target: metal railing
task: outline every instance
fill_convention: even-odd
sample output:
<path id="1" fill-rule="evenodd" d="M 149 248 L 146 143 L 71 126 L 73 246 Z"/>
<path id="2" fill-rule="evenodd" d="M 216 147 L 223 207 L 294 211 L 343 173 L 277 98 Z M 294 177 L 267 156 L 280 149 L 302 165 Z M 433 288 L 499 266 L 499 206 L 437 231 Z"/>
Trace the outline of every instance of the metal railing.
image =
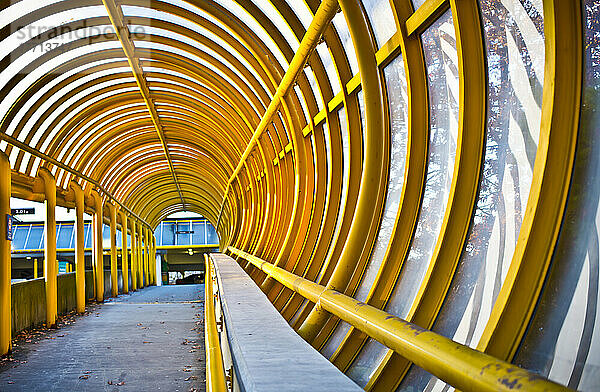
<path id="1" fill-rule="evenodd" d="M 566 387 L 548 380 L 539 375 L 459 343 L 340 293 L 289 272 L 266 261 L 233 247 L 228 247 L 229 252 L 246 260 L 285 286 L 329 312 L 355 327 L 443 381 L 461 390 L 470 391 L 512 391 L 516 389 L 531 391 L 570 391 Z"/>
<path id="2" fill-rule="evenodd" d="M 226 385 L 223 357 L 220 344 L 219 331 L 218 333 L 215 311 L 215 296 L 213 292 L 213 287 L 216 282 L 216 278 L 210 258 L 205 253 L 205 341 L 206 363 L 206 389 L 208 392 L 215 391 L 221 392 L 227 390 Z"/>

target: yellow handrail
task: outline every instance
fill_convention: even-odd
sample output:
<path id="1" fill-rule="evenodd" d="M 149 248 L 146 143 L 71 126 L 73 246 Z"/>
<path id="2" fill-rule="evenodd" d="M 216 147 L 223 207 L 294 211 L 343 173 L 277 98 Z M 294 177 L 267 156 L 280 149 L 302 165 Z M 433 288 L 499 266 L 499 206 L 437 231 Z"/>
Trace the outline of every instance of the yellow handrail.
<path id="1" fill-rule="evenodd" d="M 524 369 L 461 344 L 345 295 L 291 273 L 266 261 L 235 248 L 228 247 L 229 252 L 248 261 L 274 279 L 299 294 L 373 338 L 437 377 L 460 390 L 469 391 L 512 391 L 516 390 L 539 391 L 568 391 L 569 389 Z"/>
<path id="2" fill-rule="evenodd" d="M 206 363 L 206 389 L 208 392 L 215 391 L 227 391 L 226 386 L 223 360 L 215 316 L 213 289 L 213 283 L 214 275 L 212 271 L 212 264 L 205 253 L 205 341 Z"/>

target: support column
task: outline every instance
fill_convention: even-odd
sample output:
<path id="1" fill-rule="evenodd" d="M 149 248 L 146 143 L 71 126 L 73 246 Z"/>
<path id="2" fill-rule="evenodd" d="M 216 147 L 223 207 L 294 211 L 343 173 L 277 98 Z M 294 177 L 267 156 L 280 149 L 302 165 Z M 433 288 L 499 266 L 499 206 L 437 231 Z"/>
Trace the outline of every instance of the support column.
<path id="1" fill-rule="evenodd" d="M 146 286 L 150 286 L 151 282 L 150 275 L 150 252 L 149 237 L 148 232 L 149 232 L 148 228 L 145 226 L 143 227 L 144 243 L 144 250 L 145 254 L 144 263 L 144 269 L 146 281 L 145 280 Z"/>
<path id="2" fill-rule="evenodd" d="M 11 342 L 11 325 L 12 321 L 11 304 L 11 242 L 7 238 L 7 220 L 10 213 L 11 179 L 11 172 L 10 163 L 6 155 L 0 151 L 0 216 L 2 220 L 0 223 L 0 356 L 10 353 L 12 349 Z"/>
<path id="3" fill-rule="evenodd" d="M 33 265 L 34 280 L 38 278 L 38 262 L 37 258 L 34 258 Z"/>
<path id="4" fill-rule="evenodd" d="M 96 191 L 92 191 L 91 194 L 94 200 L 94 205 L 95 211 L 93 216 L 92 229 L 92 235 L 94 235 L 95 240 L 93 248 L 94 261 L 96 269 L 96 278 L 95 282 L 96 292 L 96 302 L 104 302 L 104 273 L 103 250 L 103 238 L 102 234 L 103 224 L 103 210 L 102 201 L 99 195 Z"/>
<path id="5" fill-rule="evenodd" d="M 55 178 L 48 169 L 41 167 L 38 172 L 38 176 L 42 179 L 44 185 L 45 201 L 44 200 L 45 208 L 44 242 L 44 257 L 45 255 L 44 269 L 46 300 L 46 324 L 48 328 L 55 328 L 57 316 L 57 280 L 58 264 L 56 256 L 56 220 L 55 216 L 56 198 L 56 185 Z"/>
<path id="6" fill-rule="evenodd" d="M 132 288 L 134 291 L 138 289 L 137 278 L 137 255 L 136 232 L 136 226 L 135 219 L 131 219 L 131 266 L 132 284 Z"/>
<path id="7" fill-rule="evenodd" d="M 75 223 L 75 262 L 76 298 L 76 308 L 78 313 L 84 313 L 86 300 L 85 295 L 85 262 L 84 243 L 85 239 L 84 230 L 84 220 L 83 216 L 84 208 L 84 194 L 80 185 L 75 181 L 71 181 L 70 188 L 73 193 L 75 205 L 75 212 L 76 216 Z"/>
<path id="8" fill-rule="evenodd" d="M 153 232 L 151 237 L 152 239 L 152 266 L 153 284 L 157 286 L 157 271 L 156 250 L 156 239 Z"/>
<path id="9" fill-rule="evenodd" d="M 138 238 L 137 241 L 137 268 L 139 287 L 143 288 L 145 287 L 143 277 L 143 263 L 142 240 L 142 230 L 140 222 L 136 225 Z"/>
<path id="10" fill-rule="evenodd" d="M 111 203 L 106 203 L 107 207 L 109 211 L 110 225 L 110 235 L 111 257 L 110 269 L 111 273 L 111 297 L 118 297 L 118 279 L 117 260 L 116 237 L 116 210 L 115 206 Z"/>
<path id="11" fill-rule="evenodd" d="M 127 232 L 128 228 L 127 223 L 127 215 L 123 211 L 119 211 L 121 222 L 122 242 L 121 246 L 122 246 L 121 252 L 122 264 L 123 291 L 124 295 L 129 292 L 129 272 L 128 253 Z"/>

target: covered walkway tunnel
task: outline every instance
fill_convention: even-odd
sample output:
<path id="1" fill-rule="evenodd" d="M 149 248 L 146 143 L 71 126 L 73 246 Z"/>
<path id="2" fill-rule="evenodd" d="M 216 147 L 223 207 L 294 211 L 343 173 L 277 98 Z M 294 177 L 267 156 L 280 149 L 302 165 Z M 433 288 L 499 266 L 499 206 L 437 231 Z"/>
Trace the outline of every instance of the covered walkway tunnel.
<path id="1" fill-rule="evenodd" d="M 341 0 L 1 0 L 0 19 L 0 355 L 11 350 L 11 285 L 10 197 L 45 202 L 45 268 L 46 322 L 51 327 L 57 317 L 55 206 L 75 209 L 77 311 L 85 310 L 83 212 L 93 215 L 94 283 L 96 300 L 104 301 L 102 224 L 111 226 L 111 280 L 119 267 L 133 276 L 122 278 L 125 291 L 157 284 L 155 230 L 166 217 L 181 210 L 202 214 L 216 229 L 221 253 L 206 257 L 207 389 L 249 388 L 232 343 L 232 277 L 239 266 L 292 330 L 362 389 L 372 391 L 520 390 L 600 389 L 599 234 L 600 216 L 600 0 Z M 116 230 L 130 233 L 131 243 L 116 244 Z"/>

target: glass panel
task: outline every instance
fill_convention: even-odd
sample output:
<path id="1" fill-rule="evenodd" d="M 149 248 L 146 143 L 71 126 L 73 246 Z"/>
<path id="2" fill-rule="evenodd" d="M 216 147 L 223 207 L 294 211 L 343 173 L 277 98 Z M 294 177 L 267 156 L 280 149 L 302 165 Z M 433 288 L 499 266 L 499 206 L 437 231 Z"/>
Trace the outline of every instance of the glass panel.
<path id="1" fill-rule="evenodd" d="M 389 0 L 363 0 L 362 2 L 368 16 L 379 48 L 392 37 L 396 31 L 396 26 L 392 9 Z"/>
<path id="2" fill-rule="evenodd" d="M 155 230 L 154 234 L 157 246 L 161 245 L 162 243 L 162 221 Z"/>
<path id="3" fill-rule="evenodd" d="M 386 346 L 371 338 L 369 338 L 359 355 L 348 370 L 346 374 L 360 386 L 364 388 L 381 362 L 384 358 L 388 350 Z"/>
<path id="4" fill-rule="evenodd" d="M 109 226 L 105 225 L 103 225 L 103 248 L 105 248 L 106 249 L 111 247 L 110 228 Z"/>
<path id="5" fill-rule="evenodd" d="M 26 249 L 40 249 L 44 246 L 41 244 L 43 240 L 44 229 L 42 225 L 32 225 L 31 228 L 28 239 L 27 240 Z"/>
<path id="6" fill-rule="evenodd" d="M 346 21 L 342 13 L 338 13 L 332 20 L 336 30 L 339 36 L 349 62 L 350 68 L 353 75 L 356 75 L 358 72 L 358 65 L 355 51 L 349 31 Z"/>
<path id="7" fill-rule="evenodd" d="M 434 326 L 433 330 L 464 344 L 475 348 L 484 330 L 512 259 L 531 184 L 533 165 L 539 136 L 543 75 L 537 73 L 533 63 L 544 63 L 544 43 L 542 10 L 531 5 L 525 9 L 521 1 L 480 0 L 483 25 L 485 33 L 488 70 L 488 103 L 486 145 L 482 178 L 479 187 L 478 199 L 466 246 L 464 250 L 447 297 Z"/>
<path id="8" fill-rule="evenodd" d="M 584 36 L 584 81 L 579 134 L 573 174 L 565 213 L 551 267 L 529 328 L 515 357 L 514 363 L 535 371 L 575 390 L 588 391 L 600 391 L 600 337 L 599 284 L 600 170 L 600 3 L 596 0 L 582 0 L 582 9 Z"/>
<path id="9" fill-rule="evenodd" d="M 403 184 L 406 153 L 408 137 L 407 119 L 408 113 L 408 102 L 406 81 L 402 56 L 399 56 L 384 69 L 388 95 L 391 126 L 391 138 L 390 167 L 388 188 L 381 225 L 372 256 L 360 286 L 355 296 L 356 300 L 365 301 L 378 271 L 384 258 L 396 220 Z M 364 387 L 384 356 L 387 351 L 386 347 L 371 339 L 365 346 L 346 373 L 360 386 Z"/>
<path id="10" fill-rule="evenodd" d="M 162 243 L 162 245 L 175 245 L 175 222 L 163 222 Z"/>
<path id="11" fill-rule="evenodd" d="M 425 3 L 426 0 L 412 0 L 413 6 L 414 6 L 414 10 L 417 10 L 421 5 Z"/>
<path id="12" fill-rule="evenodd" d="M 336 68 L 332 57 L 326 44 L 326 43 L 319 44 L 316 48 L 324 67 L 331 86 L 332 92 L 334 96 L 341 91 L 341 87 Z"/>
<path id="13" fill-rule="evenodd" d="M 195 221 L 197 222 L 192 222 L 192 229 L 194 232 L 192 235 L 192 244 L 197 245 L 201 245 L 206 244 L 206 230 L 205 223 L 202 221 Z"/>
<path id="14" fill-rule="evenodd" d="M 58 231 L 57 236 L 57 249 L 67 249 L 70 247 L 71 239 L 73 232 L 73 224 L 65 224 L 63 223 L 58 225 L 57 230 Z"/>
<path id="15" fill-rule="evenodd" d="M 331 257 L 331 253 L 337 240 L 340 231 L 346 203 L 349 177 L 349 139 L 345 107 L 342 107 L 338 112 L 338 117 L 340 124 L 342 147 L 342 159 L 343 167 L 340 206 L 338 209 L 338 214 L 336 220 L 336 225 L 334 230 L 333 241 L 326 259 L 327 260 Z M 322 268 L 316 281 L 319 282 L 325 272 L 326 268 Z"/>
<path id="16" fill-rule="evenodd" d="M 190 222 L 188 221 L 179 221 L 176 226 L 177 244 L 178 245 L 189 245 L 190 243 Z"/>
<path id="17" fill-rule="evenodd" d="M 432 255 L 439 233 L 448 200 L 448 195 L 453 172 L 456 142 L 458 110 L 457 106 L 458 92 L 457 58 L 451 12 L 449 10 L 422 34 L 422 38 L 428 77 L 428 87 L 430 99 L 430 130 L 427 174 L 421 210 L 410 251 L 386 310 L 401 318 L 405 318 L 409 311 Z"/>
<path id="18" fill-rule="evenodd" d="M 341 320 L 340 320 L 333 332 L 321 350 L 320 349 L 321 354 L 327 358 L 330 358 L 335 352 L 350 329 L 351 325 Z"/>
<path id="19" fill-rule="evenodd" d="M 393 230 L 399 205 L 403 182 L 407 142 L 407 114 L 408 116 L 406 81 L 402 56 L 398 56 L 395 60 L 390 63 L 384 70 L 387 86 L 391 126 L 391 142 L 388 187 L 381 225 L 370 262 L 365 272 L 359 288 L 354 297 L 360 301 L 365 301 L 382 262 Z"/>
<path id="20" fill-rule="evenodd" d="M 217 234 L 214 228 L 211 224 L 207 222 L 206 224 L 207 236 L 207 244 L 219 244 L 219 239 Z"/>
<path id="21" fill-rule="evenodd" d="M 92 246 L 91 226 L 91 224 L 89 223 L 85 223 L 84 226 L 84 236 L 85 240 L 84 244 L 84 248 L 91 248 Z"/>
<path id="22" fill-rule="evenodd" d="M 20 250 L 25 249 L 25 245 L 27 237 L 29 230 L 29 225 L 20 225 L 14 227 L 14 233 L 12 243 L 12 249 L 16 250 Z"/>

